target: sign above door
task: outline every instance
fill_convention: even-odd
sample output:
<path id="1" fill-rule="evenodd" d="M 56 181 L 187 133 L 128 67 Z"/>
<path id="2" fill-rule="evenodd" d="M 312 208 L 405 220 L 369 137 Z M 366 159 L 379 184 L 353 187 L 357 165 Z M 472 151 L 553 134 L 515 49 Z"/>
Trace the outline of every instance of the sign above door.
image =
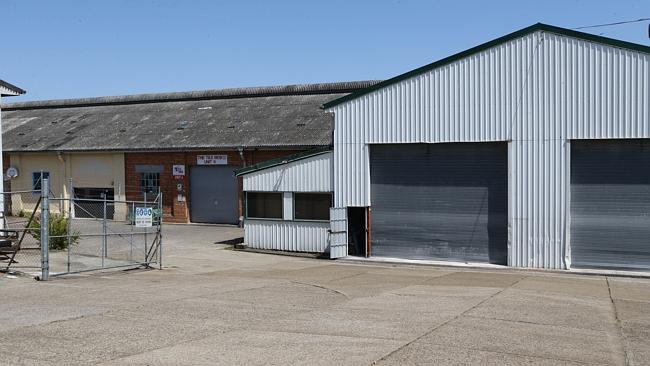
<path id="1" fill-rule="evenodd" d="M 228 163 L 228 156 L 226 155 L 197 155 L 197 165 L 227 165 Z"/>

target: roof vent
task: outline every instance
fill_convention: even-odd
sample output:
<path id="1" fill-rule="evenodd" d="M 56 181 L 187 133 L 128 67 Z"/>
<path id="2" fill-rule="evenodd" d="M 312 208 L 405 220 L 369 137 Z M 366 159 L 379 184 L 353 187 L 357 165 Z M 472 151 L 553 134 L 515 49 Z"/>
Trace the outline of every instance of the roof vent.
<path id="1" fill-rule="evenodd" d="M 189 125 L 188 121 L 181 121 L 179 127 L 178 125 L 177 130 L 182 130 L 187 129 L 188 125 Z"/>

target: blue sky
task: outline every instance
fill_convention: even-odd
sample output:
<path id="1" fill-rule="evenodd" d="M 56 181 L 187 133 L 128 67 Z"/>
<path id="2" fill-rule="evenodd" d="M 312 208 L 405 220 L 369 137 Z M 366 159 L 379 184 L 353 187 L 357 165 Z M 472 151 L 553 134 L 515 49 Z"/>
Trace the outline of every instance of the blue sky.
<path id="1" fill-rule="evenodd" d="M 248 1 L 112 0 L 108 1 L 68 0 L 1 0 L 0 19 L 3 31 L 0 52 L 0 77 L 28 90 L 28 94 L 11 101 L 50 99 L 236 87 L 388 78 L 538 22 L 570 28 L 587 25 L 650 17 L 650 0 L 606 1 L 570 0 L 522 1 L 351 1 Z M 648 45 L 648 21 L 626 25 L 586 30 L 592 33 Z"/>

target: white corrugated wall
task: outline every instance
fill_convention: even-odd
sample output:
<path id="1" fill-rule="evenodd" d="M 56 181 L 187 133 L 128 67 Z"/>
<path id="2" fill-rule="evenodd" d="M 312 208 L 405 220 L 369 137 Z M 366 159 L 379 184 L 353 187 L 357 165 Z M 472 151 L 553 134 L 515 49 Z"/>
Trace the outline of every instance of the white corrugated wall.
<path id="1" fill-rule="evenodd" d="M 334 154 L 335 207 L 370 206 L 368 143 L 419 143 L 509 141 L 510 223 L 509 264 L 513 266 L 543 268 L 565 268 L 565 256 L 569 242 L 568 234 L 569 188 L 569 155 L 571 139 L 633 138 L 650 138 L 649 104 L 650 100 L 650 55 L 643 53 L 542 31 L 538 31 L 375 91 L 332 108 L 335 115 Z"/>
<path id="2" fill-rule="evenodd" d="M 255 172 L 245 175 L 243 179 L 243 191 L 265 191 L 288 192 L 331 192 L 333 188 L 331 183 L 332 179 L 332 153 L 329 152 Z"/>
<path id="3" fill-rule="evenodd" d="M 326 251 L 328 246 L 328 230 L 330 226 L 329 222 L 286 221 L 280 221 L 247 219 L 245 225 L 244 241 L 248 247 L 258 249 L 321 253 Z"/>
<path id="4" fill-rule="evenodd" d="M 247 174 L 243 176 L 243 191 L 280 192 L 286 193 L 284 198 L 285 220 L 245 219 L 244 226 L 245 230 L 244 239 L 247 246 L 252 248 L 304 252 L 314 252 L 321 253 L 329 250 L 328 246 L 330 222 L 306 221 L 293 221 L 293 205 L 291 192 L 331 192 L 333 188 L 332 179 L 332 166 L 333 152 L 326 152 L 321 154 L 254 172 Z"/>

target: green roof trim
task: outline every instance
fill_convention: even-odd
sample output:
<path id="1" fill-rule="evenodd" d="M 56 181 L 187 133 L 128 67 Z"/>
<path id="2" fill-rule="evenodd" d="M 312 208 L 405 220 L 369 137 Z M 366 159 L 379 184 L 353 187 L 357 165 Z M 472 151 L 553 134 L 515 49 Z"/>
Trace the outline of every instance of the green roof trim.
<path id="1" fill-rule="evenodd" d="M 327 109 L 346 102 L 407 79 L 451 63 L 458 60 L 501 44 L 537 31 L 543 31 L 603 44 L 611 46 L 650 54 L 650 47 L 639 44 L 586 33 L 564 28 L 541 23 L 538 23 L 498 38 L 418 68 L 363 89 L 351 93 L 345 96 L 323 104 L 323 108 Z"/>
<path id="2" fill-rule="evenodd" d="M 262 170 L 296 161 L 331 152 L 332 148 L 328 146 L 326 147 L 317 148 L 291 155 L 275 159 L 270 160 L 260 163 L 239 169 L 234 172 L 237 177 Z"/>

